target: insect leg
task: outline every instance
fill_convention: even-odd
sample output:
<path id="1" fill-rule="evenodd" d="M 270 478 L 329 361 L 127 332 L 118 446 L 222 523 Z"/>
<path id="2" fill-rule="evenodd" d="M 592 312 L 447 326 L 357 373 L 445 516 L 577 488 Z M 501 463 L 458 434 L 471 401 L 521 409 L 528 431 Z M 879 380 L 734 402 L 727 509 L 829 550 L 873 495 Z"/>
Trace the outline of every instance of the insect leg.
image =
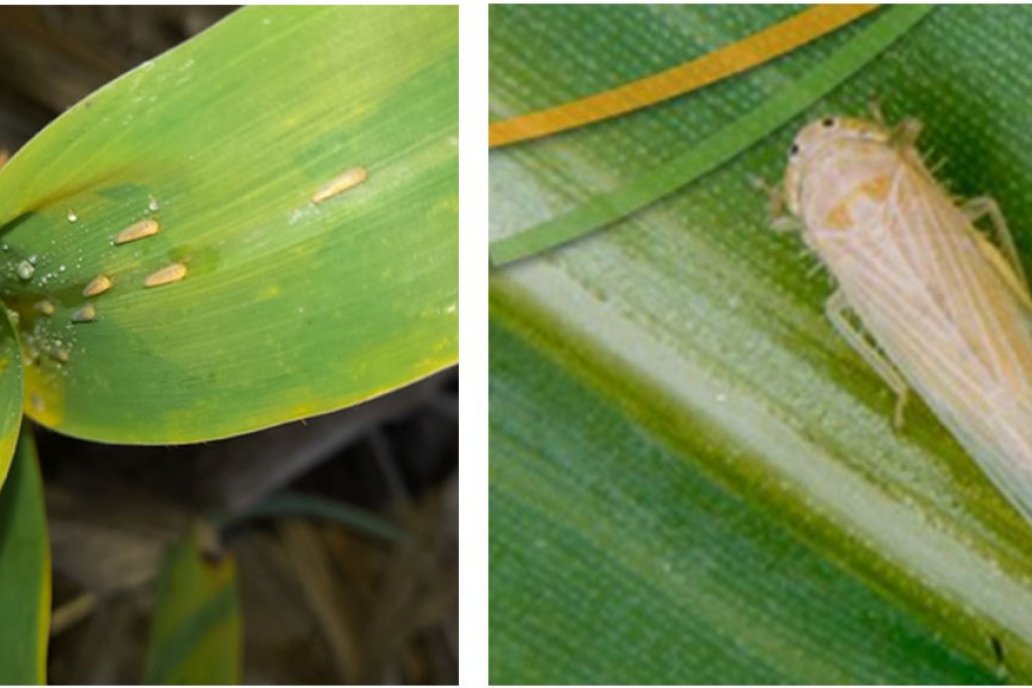
<path id="1" fill-rule="evenodd" d="M 908 385 L 893 364 L 874 346 L 864 336 L 845 316 L 845 312 L 849 307 L 842 292 L 837 290 L 828 299 L 825 304 L 826 315 L 836 330 L 846 341 L 896 394 L 897 399 L 894 411 L 893 422 L 897 430 L 903 426 L 903 414 L 908 394 Z"/>
<path id="2" fill-rule="evenodd" d="M 789 214 L 786 210 L 785 194 L 781 186 L 770 184 L 762 178 L 754 175 L 750 177 L 749 181 L 752 186 L 766 195 L 768 200 L 768 214 L 770 227 L 777 232 L 798 232 L 803 230 L 802 222 Z"/>
<path id="3" fill-rule="evenodd" d="M 924 125 L 918 119 L 908 117 L 903 119 L 894 126 L 890 134 L 892 140 L 897 147 L 902 148 L 907 148 L 914 145 L 919 137 Z"/>
<path id="4" fill-rule="evenodd" d="M 885 117 L 876 94 L 872 94 L 868 100 L 868 108 L 872 118 L 882 129 L 890 129 L 890 140 L 899 148 L 906 148 L 914 145 L 923 129 L 923 124 L 915 118 L 907 117 L 901 120 L 894 126 L 890 128 Z"/>
<path id="5" fill-rule="evenodd" d="M 868 110 L 873 120 L 882 128 L 887 128 L 887 122 L 882 109 L 880 101 L 876 93 L 871 93 L 868 98 Z"/>
<path id="6" fill-rule="evenodd" d="M 1013 238 L 1006 221 L 997 203 L 992 197 L 982 196 L 967 200 L 961 207 L 972 223 L 984 217 L 988 217 L 993 226 L 996 239 L 1009 263 L 1020 285 L 1024 287 L 1025 292 L 1029 293 L 1029 284 L 1027 276 L 1019 257 Z"/>

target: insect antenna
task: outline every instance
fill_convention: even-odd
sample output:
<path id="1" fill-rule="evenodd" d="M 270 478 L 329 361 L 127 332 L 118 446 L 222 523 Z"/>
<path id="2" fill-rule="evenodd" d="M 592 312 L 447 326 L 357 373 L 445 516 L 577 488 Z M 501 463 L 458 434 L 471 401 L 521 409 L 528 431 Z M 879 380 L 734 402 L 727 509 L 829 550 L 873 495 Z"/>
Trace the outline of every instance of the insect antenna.
<path id="1" fill-rule="evenodd" d="M 929 170 L 932 174 L 937 176 L 940 171 L 947 165 L 948 159 L 946 156 L 939 156 L 935 161 L 930 161 L 929 166 Z"/>
<path id="2" fill-rule="evenodd" d="M 806 279 L 812 279 L 823 271 L 824 271 L 824 267 L 823 263 L 818 260 L 814 260 L 813 264 L 809 267 L 806 273 Z"/>

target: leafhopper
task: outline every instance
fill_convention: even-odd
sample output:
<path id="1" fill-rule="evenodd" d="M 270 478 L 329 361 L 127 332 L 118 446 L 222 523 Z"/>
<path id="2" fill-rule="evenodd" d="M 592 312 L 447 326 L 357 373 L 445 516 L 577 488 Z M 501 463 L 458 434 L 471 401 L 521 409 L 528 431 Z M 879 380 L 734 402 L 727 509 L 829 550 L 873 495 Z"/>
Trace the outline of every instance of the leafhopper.
<path id="1" fill-rule="evenodd" d="M 367 170 L 362 167 L 356 167 L 349 170 L 331 180 L 319 188 L 312 196 L 312 202 L 318 204 L 361 184 L 367 179 L 368 175 Z"/>
<path id="2" fill-rule="evenodd" d="M 85 286 L 82 292 L 82 295 L 88 297 L 100 294 L 110 289 L 113 283 L 111 279 L 105 275 L 98 275 Z"/>
<path id="3" fill-rule="evenodd" d="M 155 235 L 159 232 L 160 227 L 157 221 L 150 218 L 137 222 L 122 230 L 116 236 L 113 243 L 119 245 Z"/>
<path id="4" fill-rule="evenodd" d="M 783 192 L 790 219 L 800 223 L 804 240 L 826 267 L 838 285 L 826 304 L 827 316 L 837 331 L 897 394 L 895 421 L 900 426 L 908 390 L 915 390 L 1028 521 L 1032 522 L 1032 303 L 1027 280 L 1001 212 L 993 200 L 982 197 L 960 204 L 939 184 L 914 146 L 921 126 L 910 119 L 891 129 L 878 116 L 875 122 L 833 116 L 810 123 L 799 132 L 791 148 Z M 982 234 L 973 224 L 986 216 L 994 227 L 995 243 Z"/>
<path id="5" fill-rule="evenodd" d="M 148 275 L 144 281 L 145 288 L 151 288 L 176 282 L 183 279 L 187 274 L 187 267 L 180 263 L 172 263 Z"/>

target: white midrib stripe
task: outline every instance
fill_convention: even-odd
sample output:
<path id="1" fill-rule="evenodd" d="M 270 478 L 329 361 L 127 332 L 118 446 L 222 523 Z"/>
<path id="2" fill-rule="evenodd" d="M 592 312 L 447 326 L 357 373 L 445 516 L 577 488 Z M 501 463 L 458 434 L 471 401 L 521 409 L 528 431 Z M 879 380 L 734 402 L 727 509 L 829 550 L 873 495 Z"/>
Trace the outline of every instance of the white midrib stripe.
<path id="1" fill-rule="evenodd" d="M 962 613 L 982 617 L 1022 638 L 1032 638 L 1032 580 L 1002 569 L 998 562 L 971 548 L 958 534 L 931 525 L 935 516 L 904 505 L 877 484 L 842 466 L 836 458 L 797 432 L 749 395 L 736 394 L 723 403 L 714 401 L 728 390 L 713 383 L 712 373 L 649 335 L 646 331 L 594 298 L 582 285 L 545 261 L 531 260 L 506 271 L 505 277 L 497 282 L 501 289 L 514 288 L 591 342 L 637 371 L 643 379 L 682 404 L 687 411 L 721 428 L 742 443 L 758 461 L 835 522 L 870 545 L 871 549 L 885 554 L 907 574 L 956 603 Z"/>

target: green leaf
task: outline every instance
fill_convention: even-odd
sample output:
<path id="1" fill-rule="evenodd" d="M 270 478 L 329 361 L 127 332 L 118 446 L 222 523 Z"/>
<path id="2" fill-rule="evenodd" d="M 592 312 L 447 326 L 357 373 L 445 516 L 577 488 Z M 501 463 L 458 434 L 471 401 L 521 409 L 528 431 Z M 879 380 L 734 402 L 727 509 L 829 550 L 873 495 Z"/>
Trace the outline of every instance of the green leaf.
<path id="1" fill-rule="evenodd" d="M 994 682 L 994 676 L 938 639 L 926 627 L 801 542 L 771 513 L 716 484 L 701 471 L 685 466 L 685 456 L 665 446 L 648 428 L 572 374 L 555 342 L 542 343 L 523 329 L 541 323 L 513 322 L 496 314 L 491 332 L 491 404 L 491 452 L 491 683 L 930 683 Z M 721 462 L 721 450 L 698 448 L 691 460 Z"/>
<path id="2" fill-rule="evenodd" d="M 76 105 L 25 146 L 0 172 L 0 221 L 5 246 L 0 267 L 3 300 L 21 315 L 20 328 L 30 353 L 42 354 L 27 373 L 27 388 L 39 401 L 25 407 L 31 417 L 64 433 L 108 442 L 163 443 L 208 440 L 332 410 L 385 392 L 455 363 L 457 354 L 457 19 L 455 7 L 256 7 L 240 10 L 202 35 L 129 73 Z M 312 198 L 323 185 L 357 167 L 368 171 L 364 183 L 317 204 Z M 147 217 L 160 223 L 159 234 L 115 247 L 111 241 L 121 230 Z M 147 276 L 174 262 L 189 269 L 180 282 L 144 289 Z M 100 274 L 111 278 L 112 289 L 87 299 L 81 292 Z M 95 321 L 73 323 L 73 315 L 88 302 L 96 309 Z M 35 257 L 31 278 L 19 278 L 18 265 Z M 48 317 L 37 310 L 42 299 L 56 307 Z"/>
<path id="3" fill-rule="evenodd" d="M 879 94 L 890 121 L 910 114 L 926 121 L 925 146 L 949 157 L 941 173 L 959 195 L 994 194 L 1003 206 L 1023 254 L 1032 247 L 1032 141 L 1023 76 L 1032 60 L 1032 10 L 942 6 L 813 108 L 729 163 L 662 201 L 568 247 L 492 274 L 491 444 L 492 680 L 496 682 L 978 682 L 1032 679 L 1032 530 L 919 400 L 909 405 L 904 431 L 891 430 L 893 395 L 834 332 L 821 311 L 831 287 L 797 237 L 770 232 L 766 197 L 749 180 L 781 178 L 790 141 L 802 123 L 833 112 L 864 116 L 870 94 Z M 778 61 L 666 105 L 536 143 L 491 153 L 491 232 L 496 239 L 555 218 L 676 158 L 814 70 L 871 22 L 866 19 Z M 491 18 L 491 106 L 494 117 L 509 116 L 585 95 L 690 59 L 798 11 L 784 6 L 539 7 L 494 6 Z"/>
<path id="4" fill-rule="evenodd" d="M 147 653 L 144 684 L 233 684 L 241 681 L 241 623 L 234 561 L 228 554 L 214 559 L 204 545 L 205 533 L 199 525 L 192 534 L 171 548 L 165 560 L 159 577 L 156 603 Z"/>
<path id="5" fill-rule="evenodd" d="M 325 519 L 366 534 L 392 542 L 398 542 L 406 539 L 407 535 L 404 530 L 375 513 L 350 504 L 306 493 L 284 492 L 267 497 L 242 513 L 219 519 L 217 526 L 224 531 L 238 526 L 244 522 L 254 519 L 305 518 Z"/>
<path id="6" fill-rule="evenodd" d="M 925 16 L 930 8 L 917 5 L 901 5 L 887 10 L 878 19 L 812 72 L 781 89 L 767 101 L 697 144 L 684 153 L 622 187 L 588 200 L 567 213 L 493 242 L 490 255 L 496 265 L 517 261 L 572 240 L 605 226 L 664 197 L 731 159 L 784 124 L 787 120 L 803 111 L 868 62 Z"/>
<path id="7" fill-rule="evenodd" d="M 23 358 L 14 326 L 6 313 L 0 315 L 0 487 L 2 487 L 14 454 L 22 422 L 23 388 Z"/>
<path id="8" fill-rule="evenodd" d="M 42 684 L 46 682 L 46 654 L 50 620 L 51 592 L 50 556 L 42 487 L 35 444 L 31 430 L 27 425 L 21 433 L 8 478 L 0 492 L 0 622 L 0 684 Z"/>

